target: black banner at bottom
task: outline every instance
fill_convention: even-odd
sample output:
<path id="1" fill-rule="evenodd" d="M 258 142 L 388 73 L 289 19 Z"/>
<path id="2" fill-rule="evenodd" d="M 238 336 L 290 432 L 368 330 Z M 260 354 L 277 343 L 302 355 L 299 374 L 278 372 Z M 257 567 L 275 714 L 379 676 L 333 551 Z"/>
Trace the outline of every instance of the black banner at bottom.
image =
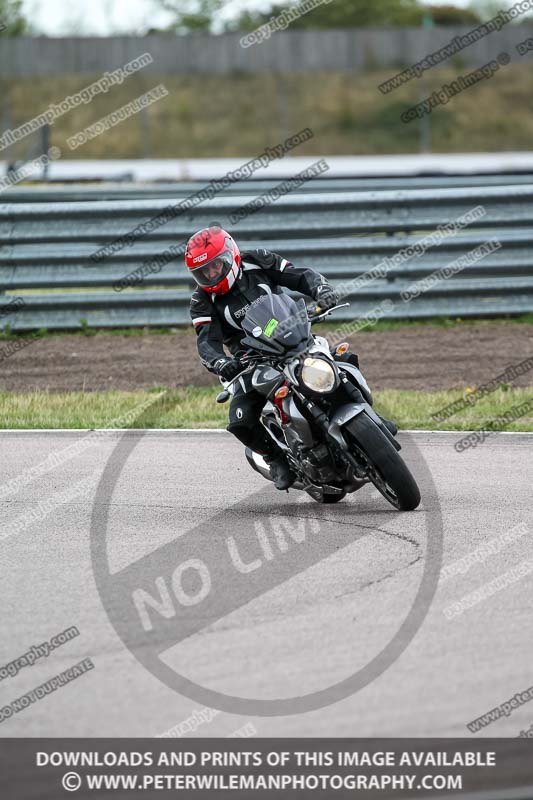
<path id="1" fill-rule="evenodd" d="M 475 800 L 531 800 L 533 796 L 533 739 L 485 739 L 475 742 L 465 739 L 192 739 L 0 739 L 0 797 L 6 800 L 56 800 L 67 797 L 100 799 L 141 797 L 146 798 L 247 798 L 252 797 L 337 799 L 350 798 L 418 798 L 471 798 Z"/>

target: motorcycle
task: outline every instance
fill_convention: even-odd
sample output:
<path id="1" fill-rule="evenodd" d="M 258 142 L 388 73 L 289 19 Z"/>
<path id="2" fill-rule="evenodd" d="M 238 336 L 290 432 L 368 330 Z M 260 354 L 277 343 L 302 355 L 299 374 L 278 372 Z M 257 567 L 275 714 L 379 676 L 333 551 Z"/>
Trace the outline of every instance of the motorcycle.
<path id="1" fill-rule="evenodd" d="M 420 504 L 420 493 L 417 483 L 399 453 L 401 446 L 374 410 L 371 391 L 346 342 L 331 348 L 326 338 L 312 333 L 311 326 L 323 320 L 334 311 L 350 304 L 338 305 L 327 311 L 308 309 L 303 299 L 296 301 L 287 294 L 268 294 L 260 297 L 249 306 L 242 324 L 246 335 L 241 344 L 245 352 L 240 359 L 244 369 L 231 381 L 223 383 L 224 389 L 217 397 L 217 402 L 224 403 L 230 398 L 234 384 L 244 375 L 251 374 L 252 387 L 267 399 L 260 421 L 285 454 L 297 478 L 292 488 L 304 491 L 318 503 L 336 503 L 371 482 L 388 502 L 398 510 L 413 510 Z M 269 467 L 261 455 L 246 447 L 246 457 L 251 467 L 268 480 L 272 480 Z"/>

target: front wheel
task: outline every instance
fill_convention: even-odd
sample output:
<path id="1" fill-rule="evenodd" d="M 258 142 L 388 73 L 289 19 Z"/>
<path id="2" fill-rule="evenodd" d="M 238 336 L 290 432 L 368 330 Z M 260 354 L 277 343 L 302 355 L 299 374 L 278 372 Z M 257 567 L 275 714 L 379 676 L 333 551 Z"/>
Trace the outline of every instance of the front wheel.
<path id="1" fill-rule="evenodd" d="M 419 488 L 413 476 L 401 457 L 392 444 L 368 415 L 362 412 L 346 424 L 343 429 L 350 444 L 361 458 L 365 461 L 368 469 L 368 477 L 389 503 L 399 510 L 405 511 L 417 509 L 421 499 Z"/>

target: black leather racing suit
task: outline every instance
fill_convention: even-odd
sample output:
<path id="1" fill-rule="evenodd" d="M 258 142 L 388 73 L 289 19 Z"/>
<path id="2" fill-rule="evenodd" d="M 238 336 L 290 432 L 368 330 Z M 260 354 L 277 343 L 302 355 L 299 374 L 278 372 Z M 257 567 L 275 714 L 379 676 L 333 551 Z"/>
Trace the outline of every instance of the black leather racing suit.
<path id="1" fill-rule="evenodd" d="M 225 295 L 210 294 L 197 287 L 191 298 L 190 314 L 197 333 L 197 344 L 202 363 L 212 372 L 215 361 L 226 356 L 224 344 L 234 356 L 238 356 L 245 333 L 241 325 L 249 305 L 260 296 L 271 293 L 280 294 L 283 286 L 314 298 L 317 288 L 327 282 L 323 276 L 309 268 L 296 267 L 285 258 L 264 249 L 241 251 L 242 269 L 232 289 Z M 275 457 L 279 450 L 259 421 L 266 399 L 251 387 L 251 375 L 241 376 L 235 386 L 235 392 L 230 406 L 228 431 L 232 433 L 245 445 L 259 453 Z"/>

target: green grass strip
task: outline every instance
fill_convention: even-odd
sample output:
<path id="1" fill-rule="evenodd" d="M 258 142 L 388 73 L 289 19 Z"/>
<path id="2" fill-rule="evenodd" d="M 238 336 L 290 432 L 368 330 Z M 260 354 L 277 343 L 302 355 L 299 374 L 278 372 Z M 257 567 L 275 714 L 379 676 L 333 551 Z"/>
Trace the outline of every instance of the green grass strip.
<path id="1" fill-rule="evenodd" d="M 218 387 L 170 389 L 155 387 L 148 391 L 65 392 L 61 393 L 42 392 L 24 393 L 0 392 L 0 429 L 83 428 L 221 428 L 227 424 L 228 405 L 220 405 L 215 402 Z M 533 400 L 533 387 L 518 389 L 504 386 L 443 423 L 432 420 L 431 415 L 450 403 L 464 396 L 463 392 L 456 390 L 430 392 L 399 390 L 387 390 L 375 393 L 375 408 L 380 414 L 397 421 L 401 428 L 464 430 L 470 430 L 482 427 L 484 423 L 505 414 L 511 407 L 527 400 Z M 533 431 L 533 415 L 528 415 L 509 424 L 505 429 L 512 431 Z"/>

